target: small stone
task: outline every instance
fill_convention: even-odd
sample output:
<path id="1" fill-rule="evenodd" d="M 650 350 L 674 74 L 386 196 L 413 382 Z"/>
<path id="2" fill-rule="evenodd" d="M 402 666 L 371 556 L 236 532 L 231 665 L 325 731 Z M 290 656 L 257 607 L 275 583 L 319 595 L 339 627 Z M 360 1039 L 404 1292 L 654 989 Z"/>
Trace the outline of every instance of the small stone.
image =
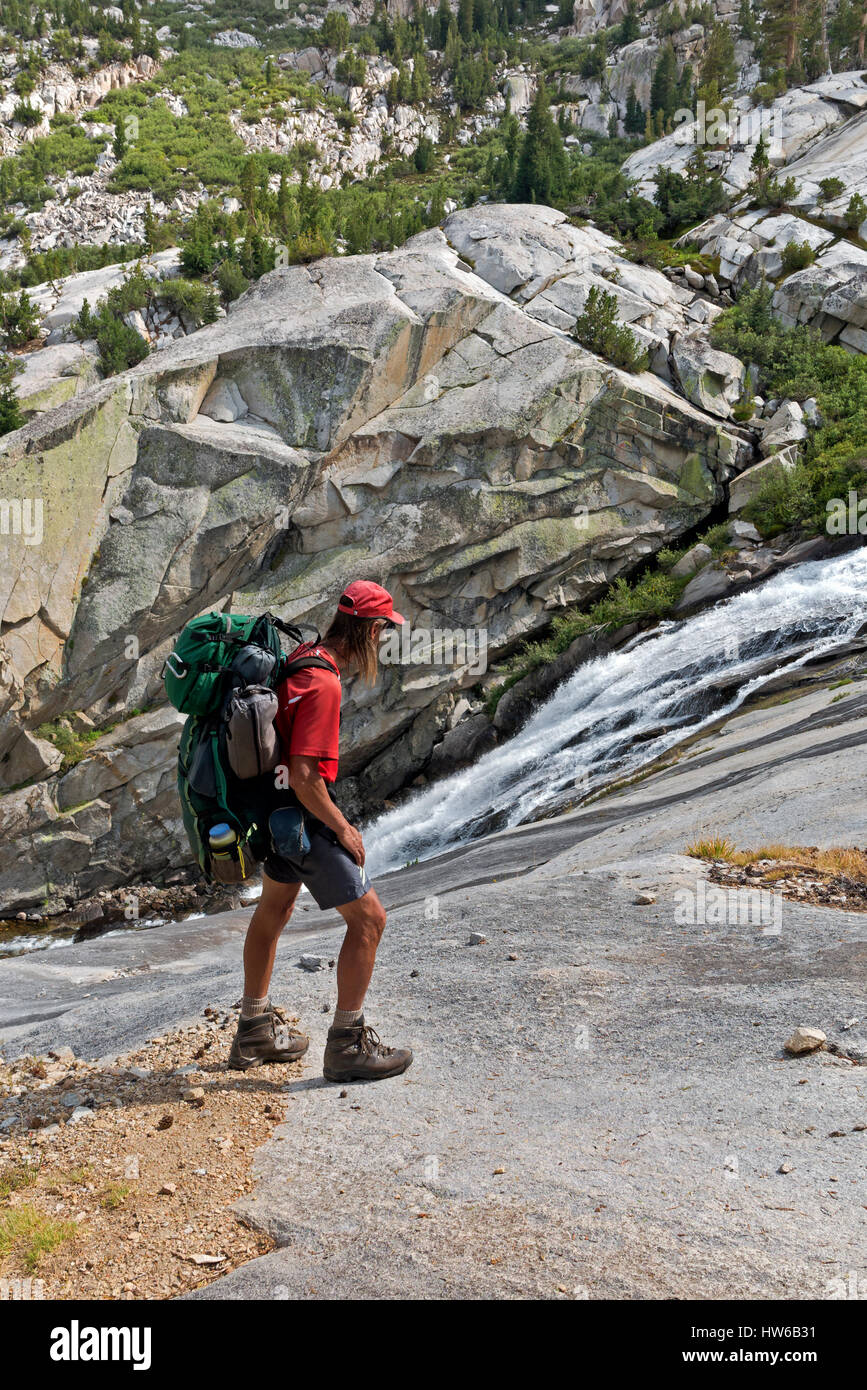
<path id="1" fill-rule="evenodd" d="M 410 978 L 419 978 L 419 971 L 414 969 L 410 973 Z"/>
<path id="2" fill-rule="evenodd" d="M 339 1098 L 346 1098 L 348 1094 L 347 1090 L 343 1089 L 339 1094 Z"/>
<path id="3" fill-rule="evenodd" d="M 633 900 L 635 905 L 649 905 L 656 902 L 655 896 L 645 891 L 641 891 L 636 894 Z"/>
<path id="4" fill-rule="evenodd" d="M 486 944 L 487 940 L 486 936 L 482 933 L 474 932 L 469 935 L 467 944 L 470 946 L 474 946 Z"/>
<path id="5" fill-rule="evenodd" d="M 859 1122 L 853 1126 L 853 1132 L 862 1132 L 867 1131 L 867 1123 L 863 1122 Z"/>
<path id="6" fill-rule="evenodd" d="M 157 1124 L 157 1130 L 163 1131 L 168 1129 L 174 1124 L 174 1116 L 170 1114 L 166 1113 L 160 1119 Z"/>
<path id="7" fill-rule="evenodd" d="M 49 1051 L 48 1056 L 58 1062 L 69 1063 L 75 1060 L 75 1053 L 71 1047 L 63 1047 Z"/>
<path id="8" fill-rule="evenodd" d="M 188 1257 L 196 1266 L 207 1266 L 216 1265 L 225 1262 L 226 1256 L 222 1255 L 194 1254 Z"/>
<path id="9" fill-rule="evenodd" d="M 205 1098 L 205 1090 L 201 1087 L 191 1087 L 186 1089 L 182 1093 L 182 1099 L 186 1102 L 192 1104 L 203 1103 Z"/>
<path id="10" fill-rule="evenodd" d="M 828 1137 L 845 1137 L 845 1132 L 841 1130 L 835 1130 L 828 1133 Z"/>
<path id="11" fill-rule="evenodd" d="M 312 972 L 317 971 L 323 968 L 324 963 L 321 957 L 310 954 L 302 954 L 297 964 L 305 970 Z"/>
<path id="12" fill-rule="evenodd" d="M 93 1117 L 95 1112 L 91 1107 L 85 1106 L 77 1106 L 73 1111 L 69 1119 L 69 1124 L 76 1124 L 80 1122 L 88 1120 Z"/>
<path id="13" fill-rule="evenodd" d="M 826 1044 L 826 1036 L 821 1030 L 799 1026 L 784 1044 L 784 1049 L 792 1055 L 797 1055 L 817 1050 Z"/>
<path id="14" fill-rule="evenodd" d="M 777 1172 L 781 1174 L 787 1174 L 793 1172 L 793 1164 L 784 1161 L 778 1168 Z"/>
<path id="15" fill-rule="evenodd" d="M 510 953 L 506 958 L 510 961 L 517 961 L 519 956 L 515 953 Z"/>
<path id="16" fill-rule="evenodd" d="M 63 1106 L 73 1109 L 82 1105 L 83 1098 L 79 1092 L 73 1091 L 69 1091 L 63 1095 L 61 1102 Z"/>

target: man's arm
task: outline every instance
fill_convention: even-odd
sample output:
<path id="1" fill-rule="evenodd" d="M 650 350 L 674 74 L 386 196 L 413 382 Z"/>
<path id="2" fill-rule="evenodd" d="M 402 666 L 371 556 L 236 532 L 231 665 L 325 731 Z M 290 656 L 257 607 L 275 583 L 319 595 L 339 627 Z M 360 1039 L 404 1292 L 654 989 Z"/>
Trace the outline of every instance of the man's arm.
<path id="1" fill-rule="evenodd" d="M 339 841 L 360 866 L 365 863 L 365 850 L 360 832 L 348 822 L 328 795 L 326 784 L 319 771 L 319 761 L 317 757 L 290 754 L 288 780 L 291 788 L 302 805 L 336 834 Z"/>

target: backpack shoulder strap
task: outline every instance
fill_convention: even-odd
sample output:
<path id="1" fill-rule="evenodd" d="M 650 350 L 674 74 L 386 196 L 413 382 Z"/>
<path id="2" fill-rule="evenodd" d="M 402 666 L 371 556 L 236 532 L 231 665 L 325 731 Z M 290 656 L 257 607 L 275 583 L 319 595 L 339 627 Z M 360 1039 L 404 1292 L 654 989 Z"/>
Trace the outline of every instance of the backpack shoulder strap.
<path id="1" fill-rule="evenodd" d="M 308 668 L 316 668 L 330 670 L 333 674 L 339 675 L 333 664 L 324 658 L 313 656 L 307 656 L 288 661 L 281 674 L 281 678 L 284 679 L 298 671 Z"/>

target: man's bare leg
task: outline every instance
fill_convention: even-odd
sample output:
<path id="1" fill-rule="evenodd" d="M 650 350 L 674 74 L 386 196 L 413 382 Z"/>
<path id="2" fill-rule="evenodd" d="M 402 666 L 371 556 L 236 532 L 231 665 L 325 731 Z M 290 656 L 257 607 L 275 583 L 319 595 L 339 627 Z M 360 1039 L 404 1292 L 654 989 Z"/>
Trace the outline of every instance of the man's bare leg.
<path id="1" fill-rule="evenodd" d="M 262 893 L 248 928 L 244 946 L 244 995 L 251 998 L 266 998 L 269 990 L 278 940 L 291 915 L 301 887 L 300 883 L 285 884 L 277 882 L 262 872 Z"/>
<path id="2" fill-rule="evenodd" d="M 386 924 L 386 914 L 375 890 L 371 889 L 360 898 L 338 908 L 347 925 L 347 930 L 337 963 L 337 1008 L 341 1011 L 356 1011 L 362 1008 L 374 967 L 376 952 Z"/>
<path id="3" fill-rule="evenodd" d="M 230 1069 L 244 1070 L 262 1063 L 297 1061 L 306 1051 L 310 1040 L 281 1021 L 279 1029 L 268 996 L 278 940 L 291 914 L 300 889 L 300 883 L 281 884 L 264 873 L 262 893 L 248 928 L 244 946 L 244 994 L 241 1017 L 228 1060 Z"/>
<path id="4" fill-rule="evenodd" d="M 324 1060 L 324 1076 L 330 1081 L 373 1080 L 399 1075 L 409 1067 L 413 1059 L 411 1050 L 388 1047 L 380 1043 L 375 1033 L 364 1024 L 362 1008 L 374 966 L 377 949 L 385 927 L 386 915 L 376 892 L 371 888 L 364 896 L 338 908 L 348 927 L 338 960 L 337 971 L 338 1000 L 334 1024 L 329 1031 Z"/>

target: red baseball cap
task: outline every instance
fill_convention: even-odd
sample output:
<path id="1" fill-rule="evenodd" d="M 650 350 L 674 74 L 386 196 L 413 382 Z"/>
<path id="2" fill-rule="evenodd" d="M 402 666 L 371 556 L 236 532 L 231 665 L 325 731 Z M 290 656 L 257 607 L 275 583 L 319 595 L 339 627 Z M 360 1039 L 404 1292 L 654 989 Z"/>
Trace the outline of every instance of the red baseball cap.
<path id="1" fill-rule="evenodd" d="M 398 624 L 404 623 L 404 617 L 393 610 L 393 602 L 391 594 L 381 586 L 371 581 L 358 580 L 353 582 L 345 588 L 338 604 L 338 611 L 366 618 L 383 618 Z"/>

